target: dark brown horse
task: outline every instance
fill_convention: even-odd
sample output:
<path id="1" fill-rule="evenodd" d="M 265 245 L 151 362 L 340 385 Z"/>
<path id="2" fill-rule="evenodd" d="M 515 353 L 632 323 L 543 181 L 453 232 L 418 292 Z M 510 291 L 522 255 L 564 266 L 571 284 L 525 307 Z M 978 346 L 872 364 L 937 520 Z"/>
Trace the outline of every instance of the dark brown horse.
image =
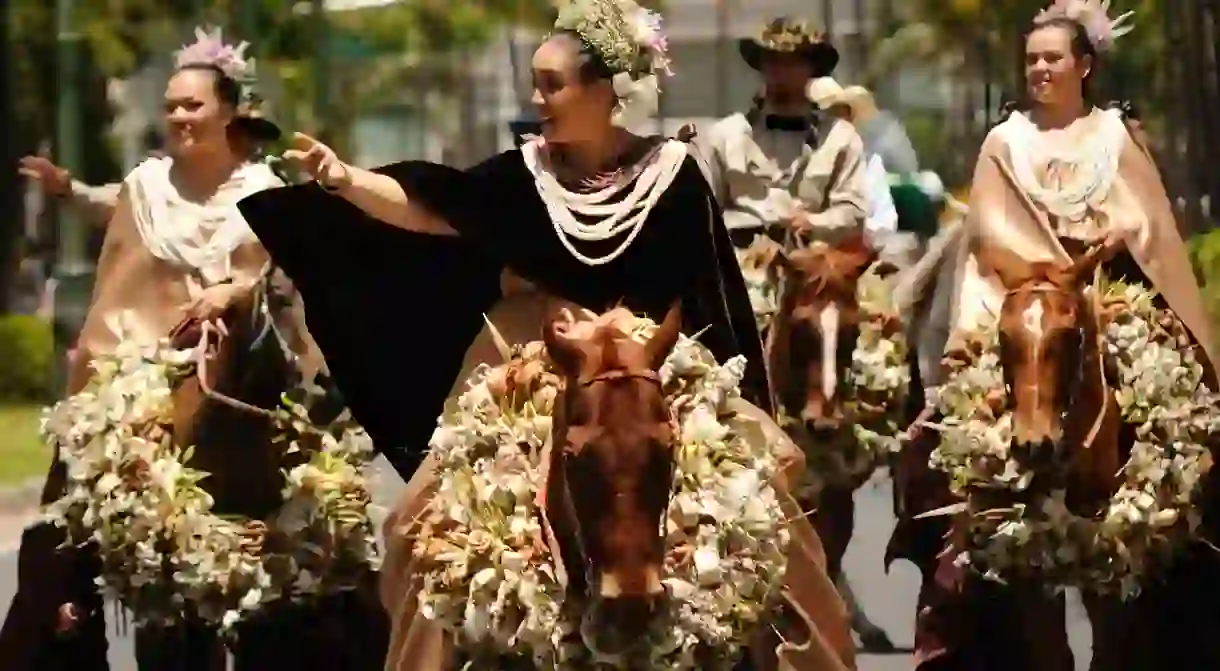
<path id="1" fill-rule="evenodd" d="M 197 349 L 197 363 L 173 391 L 173 427 L 175 444 L 195 446 L 189 466 L 211 474 L 201 484 L 215 500 L 214 512 L 249 518 L 248 539 L 258 547 L 267 542 L 265 521 L 281 506 L 285 470 L 304 460 L 316 436 L 300 435 L 301 453 L 286 454 L 286 444 L 274 441 L 280 429 L 272 420 L 283 393 L 292 392 L 297 402 L 306 404 L 314 421 L 325 426 L 344 410 L 325 384 L 325 365 L 306 328 L 301 303 L 287 278 L 275 271 L 267 273 L 256 287 L 225 312 L 218 325 L 186 320 L 170 335 L 175 347 Z M 259 669 L 291 662 L 298 668 L 357 669 L 380 663 L 379 654 L 384 654 L 386 625 L 371 589 L 368 594 L 333 599 L 303 607 L 271 606 L 269 612 L 239 626 L 236 640 L 231 644 L 237 669 Z M 137 630 L 137 656 L 143 669 L 224 669 L 225 647 L 209 629 L 189 620 L 185 625 L 169 629 Z"/>
<path id="2" fill-rule="evenodd" d="M 589 600 L 581 631 L 591 649 L 608 656 L 624 653 L 642 638 L 665 593 L 661 580 L 665 552 L 664 517 L 670 499 L 675 458 L 671 415 L 658 372 L 680 335 L 681 313 L 675 304 L 647 344 L 629 339 L 613 321 L 627 314 L 619 309 L 580 326 L 558 319 L 544 331 L 544 344 L 565 382 L 554 412 L 552 463 L 548 499 L 559 512 L 551 516 L 574 590 L 582 590 Z"/>
<path id="3" fill-rule="evenodd" d="M 785 276 L 778 310 L 769 335 L 768 369 L 778 404 L 790 420 L 789 431 L 796 442 L 809 452 L 811 464 L 819 463 L 818 449 L 833 450 L 836 443 L 855 440 L 851 428 L 853 420 L 846 411 L 843 388 L 860 330 L 861 313 L 857 295 L 860 277 L 876 262 L 878 255 L 862 234 L 853 235 L 833 245 L 817 243 L 777 254 L 775 263 Z M 893 647 L 884 631 L 869 621 L 857 603 L 842 570 L 842 560 L 854 533 L 854 493 L 863 481 L 856 479 L 849 481 L 828 480 L 814 503 L 813 523 L 825 545 L 828 570 L 852 612 L 853 626 L 867 648 L 885 652 Z"/>

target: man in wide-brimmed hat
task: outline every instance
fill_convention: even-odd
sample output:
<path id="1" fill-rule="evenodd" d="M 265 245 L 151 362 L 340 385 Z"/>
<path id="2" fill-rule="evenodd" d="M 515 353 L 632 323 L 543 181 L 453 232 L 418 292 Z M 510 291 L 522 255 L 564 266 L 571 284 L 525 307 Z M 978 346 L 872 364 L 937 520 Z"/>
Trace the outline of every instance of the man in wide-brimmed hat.
<path id="1" fill-rule="evenodd" d="M 758 233 L 777 237 L 788 225 L 810 229 L 816 237 L 831 238 L 862 229 L 867 207 L 863 178 L 864 163 L 861 140 L 850 124 L 837 121 L 819 112 L 805 94 L 808 81 L 831 72 L 840 60 L 837 50 L 817 31 L 804 22 L 781 17 L 768 22 L 757 36 L 740 40 L 740 51 L 745 62 L 760 73 L 764 83 L 750 110 L 727 117 L 710 128 L 707 150 L 714 186 L 736 245 L 747 247 Z"/>
<path id="2" fill-rule="evenodd" d="M 838 51 L 821 33 L 804 22 L 784 17 L 769 21 L 756 36 L 740 40 L 739 49 L 746 64 L 761 74 L 763 87 L 750 110 L 727 117 L 710 128 L 704 153 L 711 181 L 745 273 L 750 274 L 751 247 L 764 248 L 793 229 L 801 229 L 806 236 L 831 242 L 864 231 L 870 206 L 866 183 L 866 163 L 862 141 L 852 124 L 823 110 L 809 98 L 808 83 L 831 74 L 839 60 Z M 883 630 L 868 621 L 855 603 L 840 567 L 845 543 L 828 548 L 828 566 L 852 612 L 853 626 L 869 650 L 893 650 L 893 646 Z M 824 500 L 825 508 L 848 511 L 843 517 L 833 513 L 824 519 L 850 519 L 853 492 L 845 490 L 832 502 Z M 778 289 L 773 287 L 751 295 L 760 302 L 754 308 L 764 324 L 771 308 L 765 299 Z"/>

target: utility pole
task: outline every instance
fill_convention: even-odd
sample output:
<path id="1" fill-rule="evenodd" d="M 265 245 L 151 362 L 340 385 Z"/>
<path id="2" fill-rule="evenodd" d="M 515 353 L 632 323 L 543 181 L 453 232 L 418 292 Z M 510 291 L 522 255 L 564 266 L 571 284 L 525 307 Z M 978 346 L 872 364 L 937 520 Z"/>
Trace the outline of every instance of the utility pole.
<path id="1" fill-rule="evenodd" d="M 525 70 L 520 58 L 518 36 L 525 23 L 525 4 L 519 2 L 515 20 L 507 29 L 508 48 L 513 80 L 513 88 L 517 102 L 517 116 L 508 122 L 509 134 L 515 146 L 523 144 L 522 135 L 538 135 L 542 133 L 541 125 L 531 104 L 533 83 L 526 81 Z"/>
<path id="2" fill-rule="evenodd" d="M 81 36 L 75 29 L 73 16 L 75 12 L 74 0 L 56 0 L 57 34 L 57 115 L 56 160 L 74 175 L 82 175 L 81 136 L 81 96 L 80 56 Z M 70 208 L 61 208 L 59 215 L 61 234 L 60 264 L 62 270 L 75 270 L 86 269 L 89 264 L 87 257 L 87 231 Z"/>
<path id="3" fill-rule="evenodd" d="M 334 117 L 332 112 L 331 95 L 332 55 L 330 27 L 324 0 L 311 0 L 311 13 L 315 45 L 314 78 L 314 113 L 316 121 L 320 124 L 320 141 L 329 144 L 338 136 L 337 129 L 331 128 Z"/>
<path id="4" fill-rule="evenodd" d="M 722 118 L 729 114 L 731 104 L 729 86 L 730 73 L 729 68 L 729 57 L 728 53 L 730 17 L 730 0 L 718 0 L 716 4 L 716 27 L 716 82 L 717 116 Z"/>
<path id="5" fill-rule="evenodd" d="M 855 0 L 854 7 L 854 17 L 856 45 L 852 76 L 857 82 L 861 81 L 867 71 L 869 58 L 869 46 L 868 17 L 865 0 Z"/>
<path id="6" fill-rule="evenodd" d="M 11 169 L 8 174 L 0 178 L 0 223 L 0 259 L 7 260 L 14 256 L 9 251 L 21 243 L 17 232 L 10 229 L 17 220 L 16 214 L 19 198 L 19 184 Z M 17 159 L 11 131 L 14 120 L 12 110 L 14 97 L 10 79 L 10 70 L 7 66 L 0 69 L 0 134 L 3 140 L 3 149 L 0 149 L 0 161 L 6 166 L 11 166 Z M 8 266 L 0 260 L 0 315 L 6 310 L 9 296 L 9 280 L 16 269 Z M 10 30 L 7 21 L 0 22 L 0 53 L 5 64 L 11 62 Z"/>
<path id="7" fill-rule="evenodd" d="M 59 227 L 59 256 L 54 278 L 54 332 L 60 385 L 66 383 L 66 354 L 75 341 L 84 321 L 91 297 L 93 281 L 93 266 L 88 247 L 89 230 L 70 208 L 60 207 L 57 212 Z M 56 159 L 73 174 L 83 174 L 81 96 L 82 81 L 80 64 L 82 37 L 76 28 L 74 16 L 76 9 L 74 0 L 56 0 L 57 70 Z"/>

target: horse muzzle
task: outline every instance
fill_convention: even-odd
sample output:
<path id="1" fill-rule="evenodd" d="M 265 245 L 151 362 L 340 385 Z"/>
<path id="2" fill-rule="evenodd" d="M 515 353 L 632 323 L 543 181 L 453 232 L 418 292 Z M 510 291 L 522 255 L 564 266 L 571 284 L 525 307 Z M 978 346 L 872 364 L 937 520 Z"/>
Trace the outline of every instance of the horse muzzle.
<path id="1" fill-rule="evenodd" d="M 625 654 L 642 642 L 653 620 L 663 610 L 667 592 L 660 580 L 660 566 L 649 566 L 644 569 L 643 591 L 625 591 L 619 577 L 608 571 L 601 574 L 593 584 L 592 598 L 581 628 L 582 636 L 589 648 L 601 656 L 612 657 Z"/>
<path id="2" fill-rule="evenodd" d="M 1055 439 L 1049 436 L 1044 436 L 1039 439 L 1023 440 L 1013 439 L 1010 444 L 1010 452 L 1017 461 L 1035 472 L 1052 474 L 1063 474 L 1071 463 L 1072 456 L 1066 448 L 1062 439 Z"/>

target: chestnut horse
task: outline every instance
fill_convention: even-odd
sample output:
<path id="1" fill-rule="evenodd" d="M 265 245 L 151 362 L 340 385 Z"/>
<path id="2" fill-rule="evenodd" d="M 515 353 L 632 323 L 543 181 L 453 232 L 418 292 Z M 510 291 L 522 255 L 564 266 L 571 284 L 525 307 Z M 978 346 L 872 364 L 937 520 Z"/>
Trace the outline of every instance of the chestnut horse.
<path id="1" fill-rule="evenodd" d="M 990 250 L 985 259 L 1005 290 L 998 317 L 1000 356 L 1012 421 L 1011 456 L 1034 473 L 1028 494 L 1065 489 L 1069 506 L 1086 517 L 1099 512 L 1117 486 L 1123 451 L 1120 414 L 1104 373 L 1098 314 L 1093 296 L 1085 291 L 1100 264 L 1114 256 L 1119 246 L 1098 244 L 1081 253 L 1072 264 L 1029 263 L 1004 250 Z M 1050 597 L 1042 585 L 1017 582 L 1001 587 L 970 576 L 954 562 L 956 550 L 942 552 L 933 582 L 925 582 L 916 642 L 921 654 L 939 660 L 923 668 L 1071 671 L 1076 667 L 1067 640 L 1063 597 Z M 1126 669 L 1121 660 L 1104 661 L 1113 642 L 1102 619 L 1110 601 L 1085 595 L 1086 607 L 1094 624 L 1093 669 Z M 951 545 L 966 531 L 956 525 L 950 533 Z M 996 501 L 997 507 L 1012 501 Z"/>
<path id="2" fill-rule="evenodd" d="M 842 387 L 849 370 L 860 329 L 861 314 L 858 299 L 858 279 L 877 261 L 878 255 L 862 234 L 851 236 L 835 244 L 815 243 L 787 251 L 777 251 L 775 263 L 784 275 L 778 310 L 769 334 L 768 369 L 779 409 L 789 418 L 789 431 L 796 442 L 809 452 L 843 440 L 853 440 L 851 419 L 845 411 Z M 825 546 L 829 573 L 851 611 L 853 629 L 860 635 L 866 649 L 881 652 L 894 650 L 885 632 L 867 619 L 856 600 L 842 570 L 842 560 L 854 532 L 854 492 L 864 481 L 849 482 L 828 482 L 818 494 L 813 522 Z M 811 454 L 811 462 L 817 463 L 816 456 Z"/>
<path id="3" fill-rule="evenodd" d="M 680 336 L 681 310 L 675 304 L 647 343 L 632 341 L 614 321 L 630 314 L 617 309 L 591 322 L 575 323 L 560 318 L 545 328 L 543 341 L 564 382 L 553 413 L 553 446 L 547 498 L 558 513 L 550 517 L 574 591 L 588 598 L 581 633 L 590 649 L 602 655 L 621 655 L 642 639 L 665 593 L 661 580 L 665 547 L 664 516 L 670 500 L 675 459 L 671 414 L 658 372 Z"/>

